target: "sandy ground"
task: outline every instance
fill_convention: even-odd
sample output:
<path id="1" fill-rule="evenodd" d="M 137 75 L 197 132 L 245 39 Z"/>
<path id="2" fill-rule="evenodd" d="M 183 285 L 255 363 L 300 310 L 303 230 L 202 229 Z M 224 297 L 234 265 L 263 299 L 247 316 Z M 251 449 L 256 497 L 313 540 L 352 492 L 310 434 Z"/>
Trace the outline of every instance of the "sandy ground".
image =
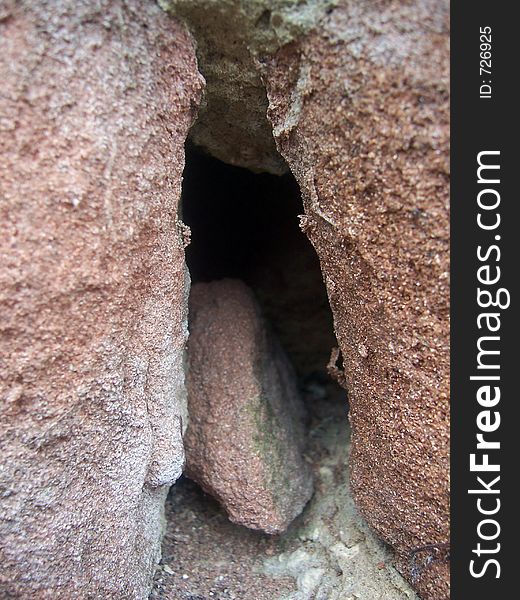
<path id="1" fill-rule="evenodd" d="M 315 495 L 303 513 L 283 536 L 268 536 L 232 524 L 214 500 L 205 494 L 191 481 L 183 479 L 176 484 L 169 495 L 166 508 L 167 530 L 163 545 L 163 558 L 156 575 L 151 600 L 382 600 L 417 600 L 417 597 L 393 567 L 390 550 L 376 538 L 357 511 L 350 496 L 346 465 L 350 439 L 346 415 L 346 402 L 342 394 L 329 388 L 327 397 L 313 403 L 309 446 L 307 458 L 313 465 L 316 481 Z"/>

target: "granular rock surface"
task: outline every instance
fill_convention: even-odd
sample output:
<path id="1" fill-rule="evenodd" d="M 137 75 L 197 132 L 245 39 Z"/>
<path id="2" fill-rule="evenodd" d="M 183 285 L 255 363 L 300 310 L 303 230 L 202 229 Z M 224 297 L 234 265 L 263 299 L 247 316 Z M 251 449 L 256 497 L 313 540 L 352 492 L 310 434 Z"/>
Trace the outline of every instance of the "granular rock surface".
<path id="1" fill-rule="evenodd" d="M 187 386 L 188 390 L 189 423 L 185 439 L 187 463 L 186 473 L 223 504 L 232 521 L 270 533 L 281 533 L 301 511 L 312 494 L 312 476 L 310 467 L 302 457 L 305 446 L 304 408 L 298 393 L 294 372 L 280 346 L 266 328 L 253 294 L 245 284 L 237 280 L 225 280 L 194 284 L 190 296 L 190 307 Z"/>
<path id="2" fill-rule="evenodd" d="M 324 398 L 319 404 L 306 396 L 310 414 L 310 441 L 307 453 L 315 475 L 316 492 L 300 517 L 296 518 L 283 536 L 267 535 L 231 523 L 221 507 L 189 480 L 183 478 L 172 488 L 167 501 L 168 524 L 163 546 L 163 556 L 150 600 L 418 600 L 417 596 L 392 565 L 392 551 L 380 541 L 357 511 L 350 493 L 346 464 L 349 448 L 349 431 L 346 419 L 347 405 L 344 392 L 331 385 L 326 385 L 321 391 Z"/>
<path id="3" fill-rule="evenodd" d="M 146 599 L 160 551 L 165 497 L 170 484 L 181 474 L 184 460 L 180 427 L 186 404 L 183 359 L 187 328 L 187 279 L 177 209 L 184 158 L 184 142 L 202 92 L 191 36 L 151 2 L 124 1 L 55 0 L 51 2 L 0 2 L 0 320 L 0 456 L 0 598 L 99 598 Z"/>
<path id="4" fill-rule="evenodd" d="M 183 252 L 186 231 L 177 214 L 184 155 L 183 145 L 201 99 L 202 85 L 190 36 L 152 2 L 64 0 L 8 1 L 0 3 L 0 196 L 0 371 L 1 435 L 0 596 L 25 598 L 146 598 L 159 555 L 165 493 L 183 469 L 182 431 L 187 422 L 184 376 L 188 285 Z M 349 390 L 352 448 L 350 459 L 352 493 L 365 519 L 396 552 L 396 564 L 425 600 L 449 598 L 449 406 L 448 2 L 433 0 L 287 2 L 283 0 L 170 2 L 195 12 L 201 52 L 212 92 L 192 138 L 232 164 L 280 173 L 289 165 L 302 191 L 305 211 L 300 224 L 318 252 L 339 345 L 330 369 Z M 189 470 L 223 503 L 233 519 L 273 533 L 286 528 L 311 495 L 311 477 L 304 453 L 302 414 L 286 360 L 263 326 L 249 291 L 226 282 L 228 301 L 208 307 L 209 283 L 195 304 L 210 316 L 189 344 L 198 344 L 197 392 L 186 442 L 190 449 Z M 254 582 L 245 568 L 234 570 L 235 597 L 263 600 L 279 592 L 293 599 L 412 598 L 413 594 L 390 566 L 389 553 L 354 514 L 344 461 L 315 461 L 317 493 L 284 542 L 248 530 L 252 544 L 237 552 L 263 575 Z M 185 568 L 169 598 L 215 597 L 212 586 L 185 587 Z M 195 564 L 213 574 L 196 556 L 217 560 L 218 551 L 200 553 L 192 546 L 170 572 Z M 214 529 L 205 521 L 199 539 L 208 542 Z M 231 559 L 235 537 L 230 535 L 223 560 Z M 254 548 L 272 557 L 258 563 Z M 282 577 L 279 589 L 263 576 Z M 211 402 L 224 391 L 228 404 Z M 276 156 L 271 131 L 283 160 Z"/>
<path id="5" fill-rule="evenodd" d="M 322 19 L 316 32 L 280 50 L 263 71 L 270 103 L 269 114 L 278 145 L 300 185 L 306 210 L 301 225 L 317 250 L 330 301 L 340 351 L 337 372 L 349 391 L 352 432 L 351 477 L 354 498 L 370 525 L 397 550 L 398 566 L 425 599 L 443 600 L 449 597 L 449 567 L 444 549 L 449 541 L 449 126 L 449 13 L 447 1 L 423 0 L 416 2 L 341 2 Z M 419 569 L 414 560 L 419 547 L 431 548 L 422 552 Z"/>

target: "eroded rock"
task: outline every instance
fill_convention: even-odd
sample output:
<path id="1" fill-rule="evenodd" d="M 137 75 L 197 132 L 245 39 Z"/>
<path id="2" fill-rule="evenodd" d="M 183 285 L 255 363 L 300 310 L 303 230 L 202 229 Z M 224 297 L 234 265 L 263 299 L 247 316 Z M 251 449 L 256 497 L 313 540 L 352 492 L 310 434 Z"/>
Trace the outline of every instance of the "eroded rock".
<path id="1" fill-rule="evenodd" d="M 266 117 L 268 103 L 265 88 L 256 65 L 284 45 L 302 36 L 315 27 L 320 18 L 336 0 L 307 0 L 303 2 L 289 2 L 281 0 L 159 0 L 160 5 L 177 17 L 186 21 L 197 40 L 197 54 L 200 69 L 207 82 L 206 92 L 197 121 L 189 134 L 191 139 L 220 160 L 256 171 L 265 171 L 277 174 L 287 172 L 287 165 L 277 151 L 270 125 Z"/>
<path id="2" fill-rule="evenodd" d="M 332 310 L 344 371 L 340 378 L 348 386 L 352 429 L 351 480 L 355 500 L 372 527 L 397 550 L 397 566 L 425 599 L 446 600 L 449 593 L 449 455 L 449 3 L 423 0 L 411 5 L 405 2 L 381 3 L 341 2 L 322 20 L 317 31 L 278 52 L 264 72 L 270 104 L 269 113 L 277 143 L 301 187 L 305 208 L 302 226 L 318 252 Z"/>
<path id="3" fill-rule="evenodd" d="M 203 89 L 190 36 L 151 2 L 102 0 L 98 2 L 58 0 L 51 2 L 2 2 L 0 25 L 0 79 L 2 83 L 0 119 L 0 263 L 0 394 L 1 404 L 0 597 L 5 598 L 146 598 L 160 553 L 164 500 L 169 486 L 183 471 L 181 418 L 185 410 L 183 357 L 187 326 L 187 282 L 177 209 L 184 158 L 183 145 Z"/>
<path id="4" fill-rule="evenodd" d="M 305 445 L 304 409 L 298 394 L 292 369 L 280 346 L 267 330 L 252 292 L 240 281 L 228 279 L 209 283 L 199 283 L 193 286 L 190 297 L 190 334 L 188 346 L 189 365 L 187 379 L 189 411 L 189 423 L 185 439 L 187 474 L 222 503 L 232 521 L 273 534 L 282 532 L 301 511 L 312 494 L 312 477 L 310 468 L 302 456 Z"/>
<path id="5" fill-rule="evenodd" d="M 2 457 L 2 594 L 63 598 L 85 595 L 144 597 L 158 553 L 165 486 L 179 474 L 182 464 L 179 420 L 183 412 L 182 354 L 185 335 L 185 274 L 176 211 L 182 165 L 182 144 L 201 93 L 190 38 L 174 23 L 160 17 L 152 2 L 3 2 L 0 11 L 2 189 L 0 306 L 1 310 Z M 300 30 L 297 17 L 307 3 L 180 0 L 174 3 L 191 12 L 212 94 L 194 139 L 223 159 L 255 169 L 284 170 L 266 133 L 264 80 L 276 144 L 298 180 L 306 202 L 302 226 L 318 251 L 333 313 L 350 400 L 353 431 L 352 485 L 357 503 L 374 529 L 397 550 L 398 566 L 426 599 L 440 600 L 449 596 L 449 573 L 444 548 L 449 536 L 448 287 L 448 3 L 429 0 L 385 4 L 335 1 Z M 285 23 L 295 24 L 297 34 L 284 35 Z M 258 32 L 275 43 L 257 46 Z M 223 434 L 215 452 L 231 439 Z"/>

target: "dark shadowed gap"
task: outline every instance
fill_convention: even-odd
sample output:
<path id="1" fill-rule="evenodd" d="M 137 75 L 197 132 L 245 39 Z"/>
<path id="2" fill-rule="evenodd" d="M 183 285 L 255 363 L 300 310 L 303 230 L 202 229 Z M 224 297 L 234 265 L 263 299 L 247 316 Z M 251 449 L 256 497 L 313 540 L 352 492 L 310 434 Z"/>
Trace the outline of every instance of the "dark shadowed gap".
<path id="1" fill-rule="evenodd" d="M 242 168 L 231 166 L 188 149 L 183 184 L 183 220 L 191 229 L 191 242 L 186 251 L 187 262 L 193 283 L 230 277 L 241 279 L 253 289 L 267 319 L 280 339 L 302 380 L 324 380 L 331 350 L 336 344 L 331 313 L 317 255 L 309 241 L 299 228 L 299 216 L 304 213 L 298 185 L 291 174 L 280 176 L 263 173 L 257 174 Z"/>
<path id="2" fill-rule="evenodd" d="M 191 241 L 186 250 L 186 258 L 193 284 L 227 278 L 239 278 L 252 288 L 266 319 L 284 347 L 295 368 L 302 397 L 308 409 L 308 445 L 306 456 L 313 466 L 318 497 L 328 496 L 324 505 L 334 507 L 335 485 L 321 483 L 321 473 L 333 473 L 340 483 L 339 495 L 346 477 L 345 452 L 348 434 L 346 393 L 326 372 L 332 348 L 336 346 L 332 317 L 318 259 L 312 246 L 299 227 L 299 216 L 304 213 L 298 185 L 292 175 L 257 174 L 242 168 L 232 166 L 187 147 L 182 194 L 182 220 L 191 228 Z M 193 482 L 183 476 L 171 489 L 166 505 L 167 529 L 163 545 L 162 567 L 157 571 L 153 600 L 207 600 L 211 598 L 269 600 L 294 592 L 295 581 L 292 577 L 271 578 L 262 573 L 263 559 L 300 546 L 300 528 L 305 520 L 315 518 L 316 511 L 305 517 L 312 501 L 283 536 L 271 536 L 231 523 L 222 508 Z"/>

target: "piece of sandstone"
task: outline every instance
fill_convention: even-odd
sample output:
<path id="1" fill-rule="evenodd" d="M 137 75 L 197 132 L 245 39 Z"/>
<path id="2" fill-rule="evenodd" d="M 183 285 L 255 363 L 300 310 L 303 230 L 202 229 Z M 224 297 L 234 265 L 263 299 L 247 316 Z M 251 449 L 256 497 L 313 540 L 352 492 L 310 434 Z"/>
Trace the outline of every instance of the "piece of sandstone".
<path id="1" fill-rule="evenodd" d="M 122 1 L 55 0 L 51 2 L 2 2 L 0 10 L 0 274 L 0 403 L 2 415 L 0 438 L 0 598 L 146 598 L 160 553 L 164 500 L 169 486 L 181 473 L 184 460 L 180 422 L 185 409 L 183 358 L 187 327 L 187 287 L 183 248 L 176 215 L 184 157 L 183 145 L 202 89 L 190 36 L 152 2 Z"/>
<path id="2" fill-rule="evenodd" d="M 443 600 L 449 597 L 449 570 L 447 544 L 449 537 L 449 4 L 446 0 L 371 2 L 342 0 L 295 3 L 278 0 L 196 0 L 160 0 L 183 16 L 197 37 L 201 67 L 209 79 L 208 103 L 192 138 L 222 160 L 255 168 L 271 170 L 272 144 L 263 138 L 263 101 L 254 102 L 255 111 L 243 97 L 261 98 L 260 77 L 267 88 L 270 120 L 278 148 L 301 186 L 305 207 L 302 225 L 319 256 L 333 315 L 350 401 L 353 445 L 351 461 L 352 486 L 356 501 L 371 526 L 396 550 L 398 568 L 427 600 Z M 232 29 L 238 24 L 240 40 Z"/>
<path id="3" fill-rule="evenodd" d="M 312 34 L 282 49 L 263 69 L 270 104 L 269 113 L 278 147 L 301 186 L 306 211 L 301 224 L 317 251 L 327 287 L 349 395 L 352 430 L 351 479 L 354 498 L 369 523 L 397 551 L 397 566 L 426 600 L 449 599 L 449 264 L 449 5 L 447 1 L 421 0 L 413 3 L 338 2 Z"/>
<path id="4" fill-rule="evenodd" d="M 246 526 L 273 534 L 283 532 L 301 511 L 311 496 L 313 487 L 311 469 L 302 456 L 305 444 L 305 411 L 298 393 L 292 368 L 280 346 L 266 327 L 253 294 L 245 284 L 235 279 L 194 284 L 190 296 L 190 305 L 188 354 L 189 364 L 187 377 L 189 420 L 185 441 L 188 475 L 222 503 L 232 521 Z"/>

